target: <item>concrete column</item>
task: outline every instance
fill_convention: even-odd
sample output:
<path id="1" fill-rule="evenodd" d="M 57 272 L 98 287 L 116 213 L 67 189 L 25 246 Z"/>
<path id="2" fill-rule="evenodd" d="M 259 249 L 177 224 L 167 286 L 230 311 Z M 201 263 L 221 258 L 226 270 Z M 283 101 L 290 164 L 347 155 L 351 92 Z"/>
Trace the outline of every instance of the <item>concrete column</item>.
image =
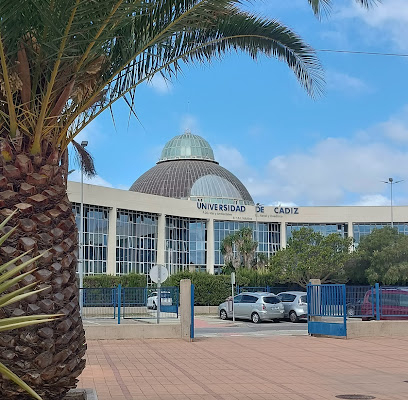
<path id="1" fill-rule="evenodd" d="M 164 265 L 165 265 L 165 227 L 166 217 L 163 213 L 158 216 L 158 229 L 157 250 L 157 264 Z"/>
<path id="2" fill-rule="evenodd" d="M 348 222 L 348 237 L 350 238 L 354 238 L 353 226 L 353 222 Z M 355 247 L 354 249 L 354 240 L 353 243 L 350 247 L 350 252 L 354 251 Z"/>
<path id="3" fill-rule="evenodd" d="M 109 209 L 108 237 L 107 260 L 107 275 L 116 275 L 116 232 L 117 210 L 116 206 Z"/>
<path id="4" fill-rule="evenodd" d="M 181 279 L 180 282 L 180 311 L 181 333 L 181 338 L 186 340 L 190 340 L 191 325 L 193 322 L 191 316 L 192 307 L 191 300 L 191 281 L 188 279 Z"/>
<path id="5" fill-rule="evenodd" d="M 214 274 L 215 253 L 214 238 L 214 220 L 212 219 L 208 219 L 207 222 L 207 247 L 206 251 L 207 259 L 206 268 L 208 273 L 213 274 Z"/>
<path id="6" fill-rule="evenodd" d="M 280 224 L 280 230 L 281 246 L 282 250 L 284 248 L 286 248 L 287 242 L 286 226 L 286 222 L 282 221 Z"/>
<path id="7" fill-rule="evenodd" d="M 312 289 L 312 296 L 318 303 L 315 309 L 320 309 L 321 293 L 320 287 L 314 287 Z M 322 321 L 322 317 L 320 316 L 310 316 L 309 319 L 312 322 L 318 322 Z M 321 285 L 321 280 L 319 279 L 310 279 L 309 282 L 312 285 Z"/>

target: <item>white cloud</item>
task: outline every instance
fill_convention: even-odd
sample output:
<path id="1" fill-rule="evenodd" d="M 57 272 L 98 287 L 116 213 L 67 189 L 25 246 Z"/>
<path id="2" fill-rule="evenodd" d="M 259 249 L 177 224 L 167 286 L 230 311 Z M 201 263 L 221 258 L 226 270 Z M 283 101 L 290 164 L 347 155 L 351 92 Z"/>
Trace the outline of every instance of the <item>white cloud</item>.
<path id="1" fill-rule="evenodd" d="M 362 80 L 358 78 L 345 73 L 340 72 L 332 70 L 327 70 L 325 78 L 326 80 L 328 90 L 334 90 L 344 92 L 350 94 L 356 94 L 370 92 L 372 89 Z"/>
<path id="2" fill-rule="evenodd" d="M 154 90 L 160 94 L 166 94 L 170 92 L 172 90 L 173 86 L 170 81 L 169 81 L 163 77 L 160 73 L 157 73 L 148 83 L 148 85 L 154 89 Z"/>
<path id="3" fill-rule="evenodd" d="M 301 151 L 276 156 L 269 161 L 261 173 L 250 166 L 238 149 L 224 146 L 215 146 L 218 161 L 241 179 L 255 200 L 264 204 L 339 205 L 351 204 L 360 205 L 389 205 L 389 187 L 381 182 L 391 177 L 404 180 L 405 167 L 408 163 L 408 146 L 402 146 L 400 142 L 404 132 L 408 130 L 408 118 L 404 119 L 408 111 L 404 108 L 403 112 L 391 117 L 389 121 L 377 124 L 363 132 L 358 132 L 350 138 L 326 138 Z M 408 185 L 400 184 L 398 188 L 398 195 L 395 199 L 395 204 L 401 204 L 408 198 Z M 398 143 L 389 140 L 389 137 L 399 139 Z"/>
<path id="4" fill-rule="evenodd" d="M 353 204 L 353 205 L 358 206 L 386 206 L 390 205 L 390 199 L 380 194 L 375 194 L 373 195 L 365 195 L 361 196 L 360 200 Z"/>
<path id="5" fill-rule="evenodd" d="M 365 34 L 360 39 L 365 39 L 369 38 L 374 44 L 386 40 L 393 42 L 394 46 L 401 50 L 408 50 L 408 2 L 405 0 L 388 0 L 380 3 L 368 11 L 354 3 L 351 6 L 342 8 L 335 16 L 340 19 L 346 19 L 353 20 L 357 19 L 363 22 L 367 27 L 371 28 L 372 32 L 368 32 L 365 28 Z"/>
<path id="6" fill-rule="evenodd" d="M 94 177 L 90 178 L 85 175 L 84 176 L 84 183 L 89 184 L 113 188 L 112 184 L 108 182 L 98 175 Z M 69 173 L 68 179 L 71 181 L 77 182 L 81 182 L 81 174 L 80 170 L 75 170 L 75 171 L 70 174 Z"/>
<path id="7" fill-rule="evenodd" d="M 401 112 L 394 116 L 393 116 L 387 121 L 383 123 L 379 124 L 379 128 L 383 131 L 384 135 L 393 141 L 403 143 L 408 143 L 408 105 L 402 109 Z"/>

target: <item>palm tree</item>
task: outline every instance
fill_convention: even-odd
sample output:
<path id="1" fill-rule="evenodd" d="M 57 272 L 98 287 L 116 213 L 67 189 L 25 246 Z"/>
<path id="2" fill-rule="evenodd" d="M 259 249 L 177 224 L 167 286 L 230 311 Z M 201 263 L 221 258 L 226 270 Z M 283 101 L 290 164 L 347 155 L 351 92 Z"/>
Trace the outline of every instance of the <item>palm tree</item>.
<path id="1" fill-rule="evenodd" d="M 68 160 L 67 148 L 70 143 L 79 151 L 86 171 L 92 173 L 93 166 L 86 152 L 75 141 L 76 136 L 95 118 L 122 97 L 133 111 L 136 87 L 160 72 L 170 78 L 178 72 L 183 64 L 207 62 L 230 51 L 243 51 L 254 59 L 263 54 L 285 62 L 294 73 L 303 87 L 313 96 L 320 92 L 322 84 L 321 67 L 314 51 L 291 30 L 275 20 L 268 20 L 240 11 L 237 7 L 241 0 L 63 0 L 0 0 L 0 195 L 1 215 L 8 216 L 15 207 L 21 211 L 13 219 L 19 229 L 1 250 L 1 258 L 6 262 L 28 250 L 35 254 L 50 249 L 38 262 L 40 268 L 29 279 L 37 279 L 52 288 L 45 291 L 46 298 L 28 298 L 7 310 L 11 315 L 28 315 L 38 311 L 63 313 L 65 317 L 48 325 L 46 329 L 24 328 L 13 337 L 17 374 L 27 374 L 27 381 L 46 399 L 60 400 L 68 389 L 73 387 L 85 364 L 83 359 L 85 338 L 78 307 L 78 289 L 76 274 L 77 229 L 66 191 Z M 23 400 L 23 395 L 15 391 L 8 380 L 0 380 L 0 397 Z M 317 15 L 330 0 L 308 0 Z M 26 346 L 29 337 L 32 355 L 21 354 L 18 349 Z M 8 354 L 0 350 L 0 362 L 6 361 Z M 370 0 L 357 0 L 367 6 Z"/>
<path id="2" fill-rule="evenodd" d="M 33 290 L 37 282 L 26 284 L 22 282 L 35 268 L 34 262 L 42 256 L 42 254 L 23 262 L 22 258 L 28 254 L 23 254 L 0 266 L 0 331 L 3 335 L 1 340 L 2 344 L 5 348 L 4 352 L 10 352 L 9 347 L 14 347 L 12 343 L 12 338 L 6 336 L 3 332 L 44 323 L 51 321 L 60 315 L 49 315 L 45 314 L 39 315 L 7 316 L 7 307 L 23 300 L 31 296 L 41 295 L 48 287 Z M 4 364 L 0 362 L 0 373 L 18 386 L 21 390 L 26 392 L 32 397 L 38 400 L 42 400 L 40 396 L 9 368 Z M 5 233 L 0 236 L 0 246 L 15 232 L 16 227 L 9 229 Z M 0 230 L 3 230 L 13 215 L 12 214 L 0 223 Z M 30 347 L 22 349 L 26 353 L 30 353 Z M 7 364 L 13 364 L 13 360 L 9 360 Z M 16 386 L 13 392 L 18 388 Z"/>

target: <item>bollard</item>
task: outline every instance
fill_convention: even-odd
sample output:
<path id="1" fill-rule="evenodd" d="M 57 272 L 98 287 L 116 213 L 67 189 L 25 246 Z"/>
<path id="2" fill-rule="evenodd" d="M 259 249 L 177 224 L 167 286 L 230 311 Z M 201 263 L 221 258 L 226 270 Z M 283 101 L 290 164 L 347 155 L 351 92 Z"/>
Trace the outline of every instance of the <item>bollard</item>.
<path id="1" fill-rule="evenodd" d="M 379 321 L 380 319 L 380 288 L 378 283 L 375 283 L 376 302 L 376 320 Z"/>
<path id="2" fill-rule="evenodd" d="M 122 323 L 121 322 L 121 312 L 122 294 L 122 288 L 121 284 L 119 284 L 117 289 L 118 307 L 118 324 Z"/>

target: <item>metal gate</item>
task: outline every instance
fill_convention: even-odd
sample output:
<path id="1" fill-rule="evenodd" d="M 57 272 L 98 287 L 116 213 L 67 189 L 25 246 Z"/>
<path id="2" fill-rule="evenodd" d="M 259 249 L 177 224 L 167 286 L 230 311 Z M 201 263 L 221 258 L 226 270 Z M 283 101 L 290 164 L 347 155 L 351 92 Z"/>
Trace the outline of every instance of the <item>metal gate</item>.
<path id="1" fill-rule="evenodd" d="M 336 284 L 316 285 L 308 284 L 307 288 L 308 308 L 308 333 L 312 335 L 343 336 L 347 336 L 347 322 L 346 291 L 346 286 L 343 284 Z"/>

